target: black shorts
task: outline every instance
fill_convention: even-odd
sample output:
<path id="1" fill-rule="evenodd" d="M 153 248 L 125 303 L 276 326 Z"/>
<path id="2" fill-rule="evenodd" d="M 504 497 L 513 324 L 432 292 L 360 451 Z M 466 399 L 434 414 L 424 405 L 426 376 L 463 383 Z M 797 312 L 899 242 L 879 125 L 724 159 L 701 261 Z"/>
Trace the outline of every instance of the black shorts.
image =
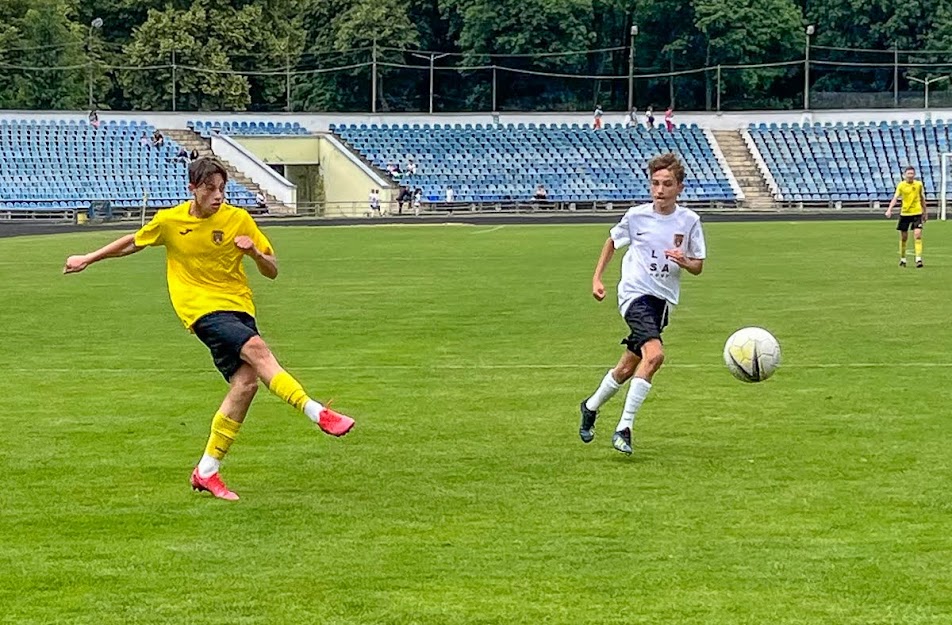
<path id="1" fill-rule="evenodd" d="M 252 338 L 259 335 L 254 317 L 244 312 L 228 311 L 223 311 L 208 314 L 200 318 L 192 325 L 192 329 L 195 334 L 210 350 L 215 366 L 228 382 L 243 363 L 240 354 L 242 347 Z"/>
<path id="2" fill-rule="evenodd" d="M 646 295 L 638 298 L 631 302 L 625 313 L 624 318 L 630 329 L 630 335 L 621 341 L 632 352 L 640 357 L 642 346 L 649 341 L 655 339 L 661 340 L 662 331 L 668 324 L 668 312 L 669 306 L 666 300 L 654 296 Z"/>
<path id="3" fill-rule="evenodd" d="M 910 229 L 920 229 L 923 227 L 922 216 L 921 214 L 917 215 L 900 216 L 896 229 L 902 232 L 906 232 Z"/>

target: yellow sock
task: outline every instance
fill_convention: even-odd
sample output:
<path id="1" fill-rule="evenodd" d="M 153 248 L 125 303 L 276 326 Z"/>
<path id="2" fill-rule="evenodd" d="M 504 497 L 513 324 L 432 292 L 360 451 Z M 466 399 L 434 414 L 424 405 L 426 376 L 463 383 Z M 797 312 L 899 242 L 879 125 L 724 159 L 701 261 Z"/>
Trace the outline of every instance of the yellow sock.
<path id="1" fill-rule="evenodd" d="M 216 412 L 212 422 L 211 431 L 204 453 L 220 461 L 225 455 L 234 441 L 241 426 L 241 423 L 233 420 L 221 412 Z"/>
<path id="2" fill-rule="evenodd" d="M 914 242 L 915 254 L 917 259 L 921 258 L 922 255 L 923 243 L 921 239 L 915 239 Z"/>
<path id="3" fill-rule="evenodd" d="M 906 253 L 907 243 L 905 240 L 901 240 L 900 243 L 900 256 L 903 260 L 906 256 Z"/>
<path id="4" fill-rule="evenodd" d="M 283 370 L 273 377 L 269 385 L 269 390 L 275 395 L 302 412 L 306 404 L 311 401 L 300 383 L 286 371 Z"/>

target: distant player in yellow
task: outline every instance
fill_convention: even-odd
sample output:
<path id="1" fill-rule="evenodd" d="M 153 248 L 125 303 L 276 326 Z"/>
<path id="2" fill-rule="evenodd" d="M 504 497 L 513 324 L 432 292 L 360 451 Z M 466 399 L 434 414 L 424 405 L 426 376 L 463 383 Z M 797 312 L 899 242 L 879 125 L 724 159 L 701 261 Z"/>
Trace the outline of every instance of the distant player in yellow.
<path id="1" fill-rule="evenodd" d="M 273 246 L 246 211 L 223 202 L 228 172 L 213 158 L 201 158 L 191 163 L 188 170 L 189 188 L 194 198 L 168 210 L 159 211 L 151 221 L 134 234 L 124 236 L 96 251 L 85 255 L 69 256 L 63 273 L 76 273 L 103 259 L 130 255 L 150 246 L 166 247 L 167 281 L 173 308 L 187 329 L 196 335 L 210 350 L 215 366 L 231 386 L 213 419 L 205 453 L 191 475 L 191 487 L 223 499 L 235 500 L 239 497 L 226 487 L 219 475 L 221 461 L 231 446 L 257 392 L 259 379 L 265 383 L 271 392 L 305 414 L 325 432 L 335 436 L 343 436 L 353 427 L 354 421 L 309 398 L 299 382 L 282 368 L 256 329 L 254 302 L 241 261 L 246 256 L 252 259 L 260 273 L 271 280 L 277 277 L 278 269 Z"/>
<path id="2" fill-rule="evenodd" d="M 909 166 L 904 171 L 904 177 L 898 184 L 894 196 L 885 213 L 886 218 L 891 218 L 893 210 L 897 202 L 901 200 L 900 216 L 897 227 L 900 232 L 900 267 L 906 267 L 906 251 L 909 228 L 913 229 L 914 237 L 916 268 L 923 268 L 922 253 L 922 228 L 928 217 L 923 184 L 920 180 L 915 179 L 915 168 Z"/>

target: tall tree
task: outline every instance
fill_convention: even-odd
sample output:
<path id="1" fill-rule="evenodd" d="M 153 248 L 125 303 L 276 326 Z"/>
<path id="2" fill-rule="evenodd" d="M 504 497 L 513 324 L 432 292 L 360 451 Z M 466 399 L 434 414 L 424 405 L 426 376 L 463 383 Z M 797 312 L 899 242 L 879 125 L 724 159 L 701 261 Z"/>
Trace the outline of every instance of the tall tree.
<path id="1" fill-rule="evenodd" d="M 705 49 L 705 65 L 709 67 L 720 64 L 750 64 L 793 60 L 802 47 L 803 35 L 802 16 L 792 0 L 694 0 L 695 25 L 701 35 Z M 782 79 L 787 70 L 770 68 L 747 68 L 731 70 L 722 75 L 722 89 L 732 98 L 764 102 L 768 98 L 774 83 Z M 706 105 L 710 109 L 710 99 Z"/>
<path id="2" fill-rule="evenodd" d="M 253 104 L 266 108 L 280 108 L 284 98 L 281 77 L 249 77 L 236 72 L 270 70 L 278 72 L 287 64 L 287 55 L 297 55 L 293 45 L 287 41 L 287 22 L 280 26 L 272 13 L 266 15 L 261 5 L 249 4 L 240 8 L 206 0 L 195 0 L 187 10 L 168 7 L 162 11 L 150 10 L 146 22 L 134 31 L 133 39 L 125 48 L 129 65 L 141 67 L 171 65 L 174 53 L 176 107 L 187 110 L 244 110 Z M 130 100 L 137 108 L 164 109 L 171 105 L 173 86 L 171 67 L 148 71 L 136 69 L 122 72 L 120 78 Z"/>
<path id="3" fill-rule="evenodd" d="M 78 24 L 71 20 L 75 14 L 75 4 L 69 0 L 34 0 L 19 20 L 13 22 L 20 34 L 19 42 L 22 46 L 17 55 L 17 63 L 22 66 L 33 68 L 14 77 L 16 106 L 32 109 L 74 109 L 86 106 L 86 81 L 88 64 L 85 52 L 84 31 Z"/>

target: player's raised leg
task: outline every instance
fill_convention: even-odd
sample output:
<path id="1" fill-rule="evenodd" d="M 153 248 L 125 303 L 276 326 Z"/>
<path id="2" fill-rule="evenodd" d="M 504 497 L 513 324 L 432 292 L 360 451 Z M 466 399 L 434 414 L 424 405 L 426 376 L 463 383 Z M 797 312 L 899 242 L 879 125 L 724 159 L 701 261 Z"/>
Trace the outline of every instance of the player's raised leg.
<path id="1" fill-rule="evenodd" d="M 618 392 L 621 387 L 632 377 L 640 360 L 638 356 L 630 351 L 626 351 L 614 368 L 608 371 L 593 394 L 587 399 L 582 401 L 580 407 L 581 418 L 579 432 L 581 440 L 585 443 L 591 442 L 595 436 L 595 423 L 599 408 Z"/>
<path id="2" fill-rule="evenodd" d="M 212 422 L 210 435 L 203 456 L 191 475 L 191 484 L 194 489 L 211 493 L 216 497 L 228 500 L 237 500 L 238 496 L 226 487 L 219 474 L 221 462 L 233 443 L 245 418 L 258 389 L 258 377 L 252 365 L 243 363 L 229 381 L 229 390 Z"/>
<path id="3" fill-rule="evenodd" d="M 637 414 L 652 387 L 651 381 L 664 362 L 664 354 L 662 343 L 659 339 L 651 339 L 641 346 L 641 359 L 635 371 L 627 394 L 623 411 L 615 432 L 613 436 L 613 445 L 616 450 L 629 455 L 632 453 L 631 432 Z"/>
<path id="4" fill-rule="evenodd" d="M 253 367 L 257 375 L 268 387 L 272 393 L 305 414 L 326 433 L 335 436 L 344 436 L 354 427 L 354 420 L 333 410 L 310 398 L 297 380 L 281 367 L 268 346 L 260 336 L 255 336 L 246 342 L 241 350 L 241 358 Z"/>

